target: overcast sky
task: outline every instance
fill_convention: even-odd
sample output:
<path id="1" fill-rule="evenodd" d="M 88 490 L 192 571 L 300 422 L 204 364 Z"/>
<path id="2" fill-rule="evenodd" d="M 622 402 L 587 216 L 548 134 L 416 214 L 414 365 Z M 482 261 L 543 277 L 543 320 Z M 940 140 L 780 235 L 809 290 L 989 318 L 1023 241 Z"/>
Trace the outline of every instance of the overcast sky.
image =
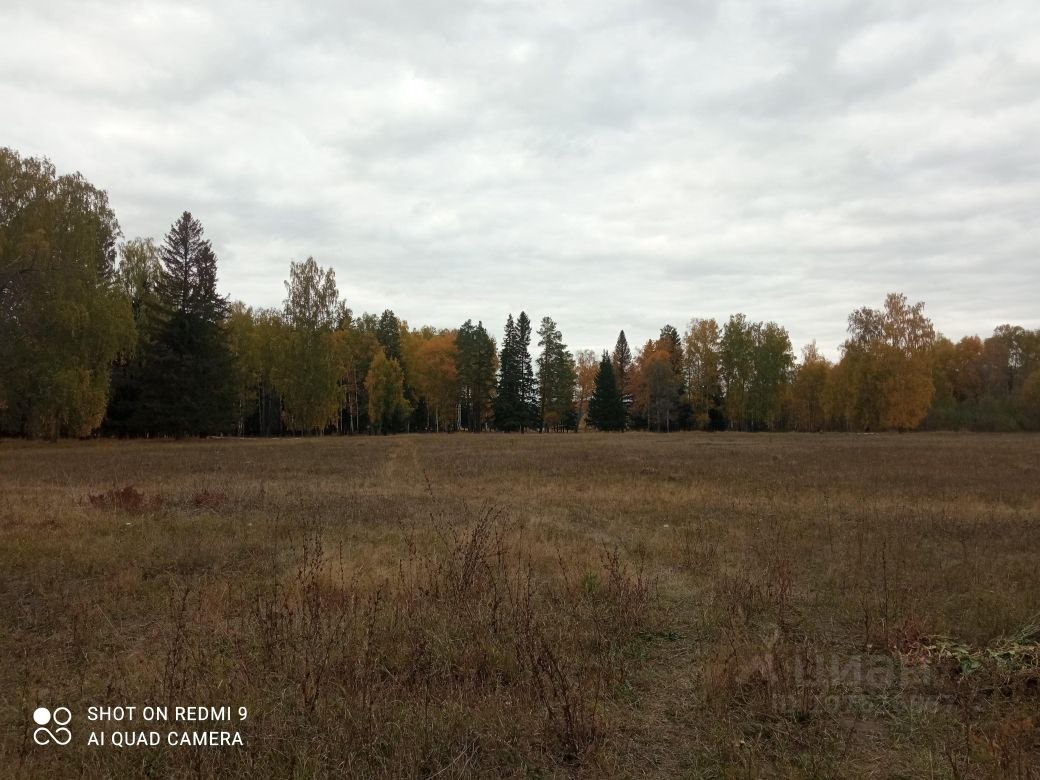
<path id="1" fill-rule="evenodd" d="M 1040 15 L 1035 1 L 818 0 L 587 2 L 368 0 L 361 2 L 16 2 L 0 2 L 0 145 L 51 158 L 61 171 L 78 170 L 108 193 L 126 236 L 161 237 L 185 208 L 200 218 L 218 254 L 221 290 L 252 305 L 281 306 L 289 261 L 309 256 L 335 268 L 341 292 L 355 312 L 391 309 L 412 325 L 454 326 L 480 318 L 498 339 L 508 311 L 554 316 L 570 347 L 610 347 L 623 327 L 634 349 L 668 322 L 682 329 L 693 315 L 726 319 L 733 312 L 786 325 L 797 350 L 813 337 L 834 357 L 852 308 L 880 305 L 889 290 L 923 301 L 937 328 L 954 339 L 1007 321 L 1040 328 Z"/>

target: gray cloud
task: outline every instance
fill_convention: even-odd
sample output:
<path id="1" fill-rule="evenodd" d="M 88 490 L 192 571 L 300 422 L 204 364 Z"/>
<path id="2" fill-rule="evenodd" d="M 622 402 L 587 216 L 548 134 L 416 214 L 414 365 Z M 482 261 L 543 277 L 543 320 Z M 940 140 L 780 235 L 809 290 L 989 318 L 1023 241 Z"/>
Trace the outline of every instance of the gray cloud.
<path id="1" fill-rule="evenodd" d="M 127 235 L 161 235 L 185 207 L 202 219 L 221 259 L 221 287 L 251 304 L 279 306 L 289 260 L 311 255 L 336 269 L 342 292 L 356 311 L 391 307 L 411 323 L 454 327 L 466 318 L 481 319 L 497 333 L 509 310 L 554 316 L 572 347 L 609 347 L 622 326 L 637 345 L 669 322 L 681 328 L 693 315 L 723 318 L 738 311 L 787 326 L 797 347 L 813 338 L 835 356 L 848 312 L 897 289 L 921 300 L 939 328 L 954 338 L 1011 321 L 1038 328 L 1040 164 L 1040 26 L 1029 2 L 799 2 L 791 0 L 533 3 L 520 0 L 440 3 L 368 0 L 354 3 L 6 3 L 0 10 L 0 103 L 4 107 L 3 142 L 26 154 L 44 154 L 107 189 Z"/>

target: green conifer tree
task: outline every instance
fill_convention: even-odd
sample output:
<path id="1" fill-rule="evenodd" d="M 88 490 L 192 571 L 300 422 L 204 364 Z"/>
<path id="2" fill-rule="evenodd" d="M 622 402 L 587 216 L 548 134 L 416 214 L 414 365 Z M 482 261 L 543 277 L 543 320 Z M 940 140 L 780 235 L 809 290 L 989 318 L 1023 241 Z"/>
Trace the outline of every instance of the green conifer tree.
<path id="1" fill-rule="evenodd" d="M 532 334 L 532 325 L 527 313 L 522 310 L 517 320 L 517 353 L 519 364 L 520 390 L 520 428 L 524 430 L 537 427 L 539 419 L 539 403 L 538 388 L 534 372 L 530 346 Z"/>
<path id="2" fill-rule="evenodd" d="M 502 349 L 500 355 L 500 369 L 498 390 L 494 403 L 494 411 L 495 427 L 500 430 L 507 431 L 521 430 L 524 422 L 521 393 L 522 389 L 522 363 L 519 351 L 519 333 L 512 314 L 509 314 L 506 322 Z"/>
<path id="3" fill-rule="evenodd" d="M 142 392 L 138 409 L 140 428 L 151 433 L 181 436 L 214 434 L 234 429 L 236 393 L 233 384 L 232 357 L 224 328 L 229 308 L 227 300 L 216 292 L 216 256 L 209 241 L 204 238 L 202 224 L 187 211 L 172 225 L 159 254 L 163 267 L 157 283 L 157 310 L 155 334 L 145 349 L 142 371 Z"/>
<path id="4" fill-rule="evenodd" d="M 595 388 L 589 403 L 589 409 L 587 419 L 590 424 L 603 431 L 623 431 L 625 426 L 625 408 L 617 383 L 610 355 L 604 351 L 595 381 Z"/>
<path id="5" fill-rule="evenodd" d="M 459 426 L 475 432 L 483 430 L 491 411 L 495 393 L 495 379 L 497 356 L 495 341 L 479 321 L 475 326 L 468 319 L 460 328 L 456 337 L 457 350 L 456 361 L 460 390 Z"/>

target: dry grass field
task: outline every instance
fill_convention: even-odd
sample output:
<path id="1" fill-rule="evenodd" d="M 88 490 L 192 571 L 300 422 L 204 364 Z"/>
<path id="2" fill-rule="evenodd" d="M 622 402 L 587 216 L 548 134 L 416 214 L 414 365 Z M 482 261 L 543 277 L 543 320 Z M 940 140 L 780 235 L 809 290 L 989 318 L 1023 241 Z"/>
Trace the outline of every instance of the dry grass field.
<path id="1" fill-rule="evenodd" d="M 59 443 L 0 442 L 0 766 L 5 776 L 333 776 L 1040 777 L 1040 437 L 1003 435 L 458 435 L 369 438 Z M 88 746 L 88 733 L 153 729 L 156 724 L 89 723 L 89 705 L 231 706 L 234 723 L 180 725 L 183 730 L 228 729 L 240 732 L 244 746 L 173 747 L 164 741 L 159 746 Z M 39 704 L 71 708 L 73 741 L 65 747 L 35 745 L 31 713 Z"/>

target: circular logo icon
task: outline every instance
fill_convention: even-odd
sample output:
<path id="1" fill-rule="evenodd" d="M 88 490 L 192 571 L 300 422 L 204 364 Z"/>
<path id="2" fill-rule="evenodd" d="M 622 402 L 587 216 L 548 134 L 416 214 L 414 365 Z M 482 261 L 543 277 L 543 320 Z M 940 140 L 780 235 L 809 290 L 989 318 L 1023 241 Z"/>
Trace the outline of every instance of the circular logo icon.
<path id="1" fill-rule="evenodd" d="M 40 706 L 33 713 L 33 721 L 38 725 L 33 734 L 34 741 L 39 745 L 47 745 L 52 743 L 62 746 L 69 744 L 72 738 L 71 731 L 66 726 L 71 722 L 72 716 L 71 711 L 66 707 L 56 707 L 52 713 L 48 708 Z M 55 727 L 53 730 L 47 726 L 52 723 Z"/>

